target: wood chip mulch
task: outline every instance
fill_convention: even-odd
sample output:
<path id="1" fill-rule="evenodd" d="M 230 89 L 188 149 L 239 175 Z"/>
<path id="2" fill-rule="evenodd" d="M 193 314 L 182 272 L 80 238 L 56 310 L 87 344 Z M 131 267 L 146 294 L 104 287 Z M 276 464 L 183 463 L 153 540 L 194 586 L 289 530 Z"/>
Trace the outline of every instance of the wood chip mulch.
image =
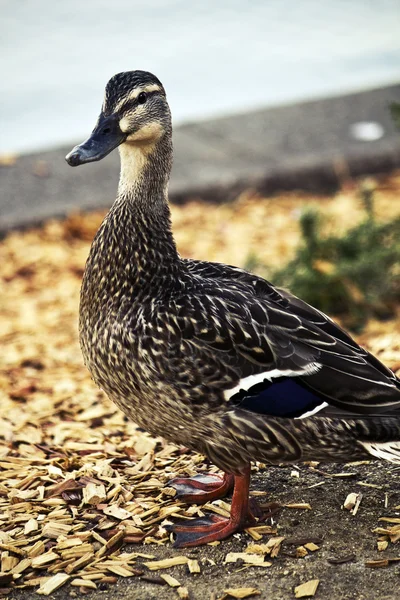
<path id="1" fill-rule="evenodd" d="M 156 561 L 150 547 L 143 552 L 142 544 L 169 544 L 170 539 L 165 527 L 172 517 L 189 518 L 202 514 L 200 507 L 185 505 L 176 500 L 168 481 L 178 475 L 192 475 L 206 468 L 204 458 L 150 437 L 125 418 L 94 385 L 83 365 L 77 339 L 77 322 L 79 287 L 90 243 L 102 214 L 73 215 L 63 222 L 51 221 L 40 229 L 12 233 L 0 243 L 0 293 L 2 297 L 0 391 L 0 590 L 4 594 L 10 588 L 30 588 L 46 596 L 68 582 L 82 592 L 98 588 L 99 583 L 113 583 L 120 577 L 136 577 L 154 570 L 160 571 L 163 583 L 176 588 L 179 598 L 188 597 L 186 588 L 163 570 L 177 564 L 186 564 L 191 573 L 201 572 L 200 564 L 183 553 L 163 561 Z M 287 195 L 280 204 L 276 199 L 263 201 L 249 193 L 232 205 L 207 207 L 195 202 L 173 210 L 176 235 L 182 254 L 242 264 L 247 254 L 265 238 L 265 228 L 260 226 L 264 218 L 277 225 L 269 235 L 265 259 L 271 260 L 289 256 L 298 238 L 297 216 L 300 205 L 307 202 L 302 196 Z M 283 540 L 272 527 L 264 525 L 249 531 L 255 542 L 243 553 L 227 555 L 226 561 L 268 568 L 279 552 Z M 370 323 L 360 340 L 390 366 L 400 371 L 400 323 Z M 400 538 L 400 523 L 382 522 L 376 531 L 381 550 Z M 224 597 L 244 598 L 257 595 L 257 588 L 226 589 Z M 315 592 L 319 581 L 311 581 L 295 590 L 297 598 Z M 310 541 L 296 549 L 299 555 L 317 550 L 319 546 Z M 229 504 L 219 502 L 208 506 L 220 515 L 229 510 Z M 353 511 L 358 499 L 351 497 L 345 506 Z M 193 237 L 193 226 L 198 232 L 200 224 L 203 232 L 201 239 Z M 265 534 L 276 534 L 266 543 L 258 543 Z M 326 199 L 327 209 L 337 210 L 333 200 Z M 281 238 L 285 222 L 288 233 L 286 242 Z M 141 544 L 139 552 L 132 551 L 132 544 Z"/>

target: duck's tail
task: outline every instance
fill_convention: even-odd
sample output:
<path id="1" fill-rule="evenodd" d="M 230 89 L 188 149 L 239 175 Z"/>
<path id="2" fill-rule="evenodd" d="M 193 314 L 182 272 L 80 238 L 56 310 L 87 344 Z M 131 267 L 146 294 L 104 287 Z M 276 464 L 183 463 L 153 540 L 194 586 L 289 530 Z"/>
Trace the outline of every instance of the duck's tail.
<path id="1" fill-rule="evenodd" d="M 314 423 L 307 423 L 312 428 L 317 428 L 322 435 L 322 445 L 331 438 L 333 445 L 341 441 L 338 460 L 353 460 L 349 450 L 352 445 L 354 455 L 359 455 L 360 451 L 367 457 L 376 459 L 385 460 L 393 463 L 400 464 L 400 415 L 391 416 L 373 415 L 366 417 L 355 416 L 345 419 L 330 418 L 312 419 Z M 344 450 L 347 457 L 343 456 L 340 450 Z"/>
<path id="2" fill-rule="evenodd" d="M 382 417 L 384 416 L 376 416 L 373 418 L 363 418 L 354 420 L 354 429 L 358 443 L 364 448 L 369 455 L 378 459 L 385 460 L 394 463 L 400 464 L 400 416 Z"/>
<path id="3" fill-rule="evenodd" d="M 388 461 L 393 463 L 400 464 L 400 441 L 395 441 L 391 442 L 377 443 L 364 442 L 360 442 L 364 447 L 367 452 L 372 456 L 379 459 Z"/>
<path id="4" fill-rule="evenodd" d="M 400 464 L 400 415 L 385 416 L 381 415 L 359 416 L 353 415 L 348 418 L 338 417 L 318 417 L 314 416 L 302 419 L 293 419 L 281 418 L 265 419 L 266 416 L 239 410 L 224 414 L 224 426 L 241 448 L 242 457 L 251 460 L 275 462 L 293 462 L 301 460 L 318 460 L 332 462 L 347 462 L 357 460 L 378 459 Z"/>

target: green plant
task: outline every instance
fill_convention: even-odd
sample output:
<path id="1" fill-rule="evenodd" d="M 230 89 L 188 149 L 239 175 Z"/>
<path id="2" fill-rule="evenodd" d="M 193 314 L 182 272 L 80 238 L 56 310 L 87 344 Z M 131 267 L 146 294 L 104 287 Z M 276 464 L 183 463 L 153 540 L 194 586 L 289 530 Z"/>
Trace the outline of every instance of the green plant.
<path id="1" fill-rule="evenodd" d="M 400 127 L 400 103 L 392 103 L 390 106 L 390 110 L 392 118 L 395 124 L 399 129 Z"/>
<path id="2" fill-rule="evenodd" d="M 371 316 L 383 319 L 393 316 L 396 304 L 400 301 L 400 218 L 386 222 L 378 222 L 374 215 L 374 198 L 372 186 L 365 184 L 360 188 L 361 197 L 366 215 L 363 221 L 341 235 L 321 236 L 321 213 L 312 208 L 306 209 L 300 217 L 302 239 L 294 258 L 281 269 L 274 272 L 267 272 L 266 267 L 256 260 L 254 256 L 250 257 L 253 269 L 270 278 L 276 285 L 290 289 L 294 293 L 321 310 L 332 315 L 340 315 L 348 327 L 358 331 Z"/>

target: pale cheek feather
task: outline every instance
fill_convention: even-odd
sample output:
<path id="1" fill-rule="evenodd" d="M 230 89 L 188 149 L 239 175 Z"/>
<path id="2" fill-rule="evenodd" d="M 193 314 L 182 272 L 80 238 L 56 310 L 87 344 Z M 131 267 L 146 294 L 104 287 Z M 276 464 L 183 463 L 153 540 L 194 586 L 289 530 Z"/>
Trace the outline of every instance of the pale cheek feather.
<path id="1" fill-rule="evenodd" d="M 159 140 L 164 131 L 162 124 L 156 121 L 153 121 L 141 127 L 138 131 L 128 135 L 127 142 L 143 144 L 144 145 L 148 144 L 151 145 Z"/>
<path id="2" fill-rule="evenodd" d="M 126 116 L 125 116 L 119 121 L 119 125 L 122 132 L 125 133 L 129 130 L 131 122 L 129 118 Z"/>

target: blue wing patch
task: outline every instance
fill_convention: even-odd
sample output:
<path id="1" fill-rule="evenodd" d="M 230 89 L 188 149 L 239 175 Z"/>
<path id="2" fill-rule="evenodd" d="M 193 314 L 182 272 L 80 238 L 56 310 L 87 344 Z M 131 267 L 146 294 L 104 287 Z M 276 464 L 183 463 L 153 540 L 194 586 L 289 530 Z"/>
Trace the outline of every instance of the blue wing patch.
<path id="1" fill-rule="evenodd" d="M 327 400 L 310 390 L 297 379 L 283 377 L 272 381 L 266 380 L 251 387 L 247 390 L 241 390 L 229 399 L 234 405 L 246 410 L 271 416 L 293 418 L 300 417 L 306 413 L 313 410 Z"/>

